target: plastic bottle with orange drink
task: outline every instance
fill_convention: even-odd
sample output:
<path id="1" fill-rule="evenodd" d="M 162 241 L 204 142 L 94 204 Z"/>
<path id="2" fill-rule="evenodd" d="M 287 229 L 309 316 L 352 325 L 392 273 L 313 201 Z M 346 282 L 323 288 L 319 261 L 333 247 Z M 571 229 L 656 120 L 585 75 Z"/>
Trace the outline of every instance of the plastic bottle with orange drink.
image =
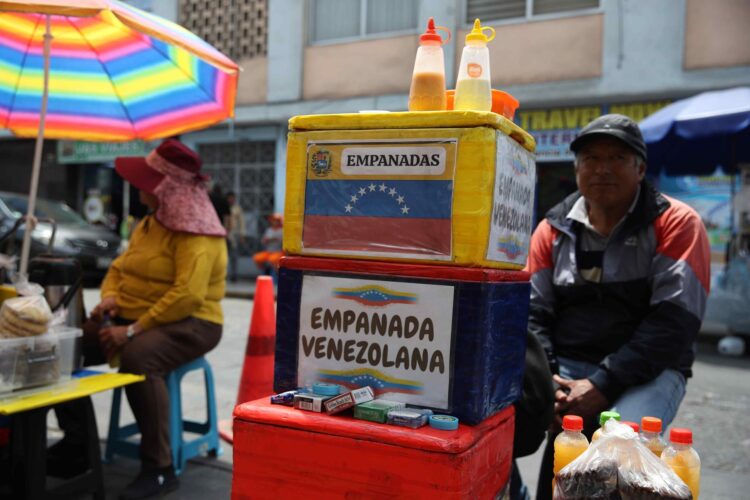
<path id="1" fill-rule="evenodd" d="M 621 417 L 619 413 L 614 411 L 604 411 L 600 413 L 599 423 L 601 427 L 596 430 L 592 437 L 591 441 L 592 443 L 599 439 L 602 435 L 604 431 L 603 426 L 608 420 L 613 419 L 620 421 Z"/>
<path id="2" fill-rule="evenodd" d="M 573 461 L 587 449 L 589 445 L 588 440 L 582 432 L 583 428 L 583 421 L 582 417 L 574 415 L 564 415 L 562 423 L 563 431 L 555 438 L 554 445 L 554 457 L 553 470 L 555 475 L 564 467 Z"/>
<path id="3" fill-rule="evenodd" d="M 700 483 L 700 469 L 701 467 L 699 455 L 692 446 L 692 430 L 684 428 L 672 428 L 670 432 L 670 443 L 662 453 L 661 458 L 686 484 L 689 488 L 692 494 L 693 500 L 699 499 Z"/>
<path id="4" fill-rule="evenodd" d="M 447 106 L 446 94 L 443 44 L 450 40 L 450 32 L 447 28 L 436 26 L 432 17 L 428 21 L 427 29 L 420 37 L 420 45 L 417 51 L 412 78 L 409 96 L 408 107 L 409 111 L 432 111 L 445 110 Z M 445 41 L 437 34 L 437 30 L 446 31 L 448 35 Z"/>
<path id="5" fill-rule="evenodd" d="M 454 110 L 490 111 L 492 107 L 492 98 L 489 51 L 486 44 L 495 37 L 495 31 L 492 27 L 481 26 L 480 20 L 476 18 L 472 31 L 466 37 L 459 67 L 454 102 Z M 483 33 L 488 30 L 492 33 L 488 36 Z"/>
<path id="6" fill-rule="evenodd" d="M 667 445 L 661 435 L 662 429 L 662 420 L 656 417 L 646 416 L 641 419 L 641 434 L 640 438 L 642 443 L 658 457 L 660 457 Z"/>

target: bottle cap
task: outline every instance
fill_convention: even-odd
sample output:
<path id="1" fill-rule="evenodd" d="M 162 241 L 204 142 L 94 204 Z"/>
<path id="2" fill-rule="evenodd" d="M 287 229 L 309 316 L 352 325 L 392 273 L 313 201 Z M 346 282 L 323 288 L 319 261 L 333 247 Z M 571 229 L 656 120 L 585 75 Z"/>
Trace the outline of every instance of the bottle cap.
<path id="1" fill-rule="evenodd" d="M 622 422 L 622 423 L 632 428 L 635 433 L 639 435 L 640 429 L 639 425 L 635 422 L 629 421 Z"/>
<path id="2" fill-rule="evenodd" d="M 336 384 L 317 382 L 319 383 L 314 383 L 312 389 L 314 394 L 324 396 L 337 396 L 340 392 L 340 386 Z"/>
<path id="3" fill-rule="evenodd" d="M 452 416 L 446 415 L 431 415 L 429 418 L 429 425 L 434 428 L 441 430 L 454 430 L 458 429 L 459 423 L 458 418 Z"/>
<path id="4" fill-rule="evenodd" d="M 641 427 L 643 431 L 650 432 L 656 432 L 660 433 L 662 430 L 662 422 L 660 418 L 654 417 L 646 416 L 641 419 Z"/>
<path id="5" fill-rule="evenodd" d="M 445 27 L 441 26 L 436 26 L 434 22 L 434 18 L 430 17 L 428 21 L 427 28 L 425 32 L 420 36 L 420 42 L 438 42 L 444 44 L 448 42 L 451 37 L 451 33 L 449 29 Z M 437 30 L 444 31 L 448 34 L 446 40 L 443 40 L 441 36 L 435 32 Z"/>
<path id="6" fill-rule="evenodd" d="M 564 415 L 562 423 L 562 427 L 564 430 L 579 431 L 583 430 L 583 421 L 582 417 L 575 415 Z"/>
<path id="7" fill-rule="evenodd" d="M 494 28 L 487 26 L 481 26 L 480 19 L 475 19 L 473 28 L 471 32 L 467 34 L 465 38 L 466 42 L 473 41 L 479 41 L 485 43 L 489 42 L 495 38 L 495 32 Z M 482 32 L 485 30 L 491 31 L 491 35 L 489 37 Z"/>
<path id="8" fill-rule="evenodd" d="M 604 425 L 605 422 L 611 419 L 616 419 L 614 420 L 620 421 L 621 419 L 620 414 L 614 411 L 603 411 L 605 412 L 601 412 L 600 416 L 599 421 L 600 426 Z"/>
<path id="9" fill-rule="evenodd" d="M 670 431 L 670 441 L 681 444 L 692 444 L 693 441 L 692 436 L 692 430 L 685 428 L 672 428 Z"/>

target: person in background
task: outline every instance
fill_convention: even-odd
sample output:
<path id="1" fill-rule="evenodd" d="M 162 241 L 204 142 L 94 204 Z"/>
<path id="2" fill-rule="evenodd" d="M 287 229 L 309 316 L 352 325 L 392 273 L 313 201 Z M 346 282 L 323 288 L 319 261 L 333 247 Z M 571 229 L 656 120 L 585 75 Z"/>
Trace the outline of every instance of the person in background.
<path id="1" fill-rule="evenodd" d="M 226 227 L 228 218 L 230 214 L 230 206 L 220 184 L 211 181 L 212 186 L 210 194 L 210 200 L 218 217 L 222 224 Z"/>
<path id="2" fill-rule="evenodd" d="M 624 421 L 639 421 L 644 414 L 661 418 L 666 428 L 673 419 L 685 394 L 685 388 L 695 356 L 694 345 L 706 305 L 710 280 L 710 251 L 706 231 L 698 214 L 686 204 L 661 194 L 645 180 L 647 150 L 638 125 L 626 116 L 614 114 L 599 117 L 584 127 L 570 146 L 575 155 L 575 169 L 578 191 L 551 209 L 532 235 L 527 270 L 532 274 L 529 331 L 537 336 L 545 350 L 557 389 L 555 394 L 556 432 L 564 414 L 582 415 L 590 433 L 600 412 L 609 408 L 620 413 Z M 551 498 L 553 431 L 549 437 L 538 484 L 537 499 Z"/>
<path id="3" fill-rule="evenodd" d="M 269 226 L 264 232 L 261 240 L 264 250 L 256 253 L 253 257 L 254 262 L 259 269 L 266 274 L 271 274 L 275 278 L 279 263 L 282 256 L 283 230 L 283 215 L 276 213 L 268 216 Z"/>
<path id="4" fill-rule="evenodd" d="M 246 232 L 244 216 L 242 209 L 238 203 L 234 192 L 228 192 L 226 199 L 229 209 L 229 214 L 226 219 L 226 229 L 228 237 L 229 261 L 229 279 L 234 282 L 237 281 L 238 265 L 238 258 L 240 245 L 244 245 Z"/>
<path id="5" fill-rule="evenodd" d="M 197 154 L 176 140 L 168 139 L 146 157 L 116 158 L 116 172 L 140 190 L 140 199 L 151 211 L 134 230 L 127 250 L 113 262 L 101 286 L 101 301 L 93 310 L 84 327 L 83 347 L 86 364 L 115 363 L 118 358 L 121 372 L 147 375 L 145 381 L 126 387 L 126 394 L 141 433 L 140 449 L 141 471 L 120 495 L 121 500 L 134 500 L 161 495 L 178 487 L 169 442 L 169 398 L 164 377 L 173 370 L 213 349 L 221 339 L 223 318 L 220 301 L 224 297 L 227 260 L 225 230 L 212 207 L 205 185 L 206 178 L 200 174 L 201 160 Z M 75 414 L 57 412 L 60 425 L 66 432 L 65 438 L 50 449 L 58 460 L 65 460 L 64 451 L 75 460 L 77 448 Z"/>

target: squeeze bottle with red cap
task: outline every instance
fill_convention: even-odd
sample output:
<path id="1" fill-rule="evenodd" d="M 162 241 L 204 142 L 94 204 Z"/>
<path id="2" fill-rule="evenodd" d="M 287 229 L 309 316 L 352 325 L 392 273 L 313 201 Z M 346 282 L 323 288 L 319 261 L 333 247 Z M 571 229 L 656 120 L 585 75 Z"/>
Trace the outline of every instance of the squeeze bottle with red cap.
<path id="1" fill-rule="evenodd" d="M 446 100 L 445 85 L 444 55 L 442 45 L 450 39 L 450 32 L 446 27 L 435 26 L 434 20 L 431 16 L 428 21 L 426 30 L 420 37 L 420 45 L 417 51 L 409 95 L 408 111 L 428 111 L 445 110 L 447 106 Z M 447 31 L 447 38 L 444 42 L 441 36 L 437 34 L 435 30 Z"/>
<path id="2" fill-rule="evenodd" d="M 661 437 L 662 427 L 662 420 L 656 417 L 645 416 L 641 420 L 641 442 L 659 458 L 667 445 L 663 438 Z"/>
<path id="3" fill-rule="evenodd" d="M 492 107 L 492 99 L 489 52 L 486 44 L 495 37 L 495 30 L 490 27 L 481 27 L 479 19 L 475 19 L 472 31 L 466 35 L 465 43 L 460 62 L 454 101 L 454 110 L 490 111 Z M 484 34 L 485 29 L 491 31 L 490 37 Z"/>
<path id="4" fill-rule="evenodd" d="M 582 432 L 583 428 L 583 421 L 582 417 L 573 415 L 567 415 L 563 417 L 562 425 L 563 431 L 556 437 L 554 443 L 554 462 L 553 469 L 555 475 L 564 467 L 574 460 L 588 448 L 589 444 L 588 440 Z"/>
<path id="5" fill-rule="evenodd" d="M 698 454 L 692 446 L 692 433 L 690 429 L 682 428 L 672 428 L 670 432 L 670 443 L 661 455 L 661 459 L 672 468 L 675 473 L 684 481 L 689 488 L 692 494 L 693 500 L 699 499 L 700 481 L 700 459 Z"/>

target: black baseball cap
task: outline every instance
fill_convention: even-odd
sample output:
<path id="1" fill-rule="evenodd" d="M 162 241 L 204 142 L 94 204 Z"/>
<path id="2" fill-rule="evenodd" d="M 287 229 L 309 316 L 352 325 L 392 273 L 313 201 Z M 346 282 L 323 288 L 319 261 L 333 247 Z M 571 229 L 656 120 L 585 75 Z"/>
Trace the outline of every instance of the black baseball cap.
<path id="1" fill-rule="evenodd" d="M 579 133 L 570 146 L 570 150 L 575 153 L 578 151 L 587 140 L 598 135 L 606 135 L 619 139 L 636 152 L 645 161 L 647 157 L 647 149 L 640 129 L 635 121 L 625 115 L 617 114 L 607 114 L 595 119 L 585 126 Z"/>

